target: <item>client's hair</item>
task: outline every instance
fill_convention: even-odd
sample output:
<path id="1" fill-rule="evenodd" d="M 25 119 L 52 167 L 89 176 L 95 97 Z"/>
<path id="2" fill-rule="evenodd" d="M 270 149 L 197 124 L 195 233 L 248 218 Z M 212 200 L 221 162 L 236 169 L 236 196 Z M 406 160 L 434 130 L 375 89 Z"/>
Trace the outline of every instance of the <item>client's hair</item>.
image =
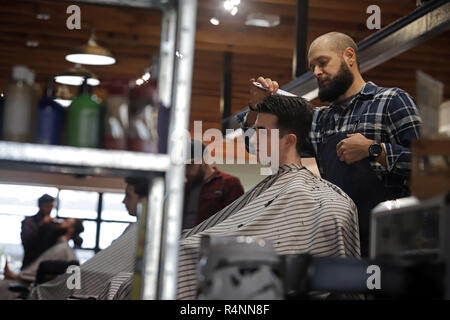
<path id="1" fill-rule="evenodd" d="M 148 179 L 140 177 L 131 177 L 131 176 L 125 178 L 125 182 L 128 184 L 132 185 L 134 188 L 135 193 L 140 197 L 147 197 L 149 192 L 149 184 Z"/>
<path id="2" fill-rule="evenodd" d="M 305 142 L 311 129 L 312 120 L 313 114 L 311 105 L 308 101 L 300 97 L 290 97 L 274 94 L 267 97 L 256 106 L 258 113 L 267 113 L 277 116 L 277 126 L 280 131 L 280 137 L 281 137 L 287 134 L 295 134 L 297 138 L 296 149 L 300 156 L 301 147 Z"/>

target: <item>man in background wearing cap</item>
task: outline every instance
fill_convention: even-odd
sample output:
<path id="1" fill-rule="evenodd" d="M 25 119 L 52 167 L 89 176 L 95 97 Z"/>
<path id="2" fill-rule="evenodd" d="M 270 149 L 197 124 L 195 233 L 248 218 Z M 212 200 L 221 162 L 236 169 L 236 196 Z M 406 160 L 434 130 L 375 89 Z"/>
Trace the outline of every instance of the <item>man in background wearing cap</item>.
<path id="1" fill-rule="evenodd" d="M 47 223 L 53 222 L 53 220 L 50 216 L 51 212 L 55 206 L 55 198 L 47 194 L 45 194 L 38 199 L 39 212 L 36 215 L 25 218 L 22 222 L 21 237 L 22 243 L 24 250 L 24 255 L 22 265 L 22 269 L 31 263 L 34 259 L 38 257 L 40 253 L 36 245 L 39 241 L 38 236 L 40 227 Z"/>
<path id="2" fill-rule="evenodd" d="M 197 225 L 225 207 L 244 194 L 243 186 L 238 178 L 222 172 L 215 167 L 211 166 L 204 161 L 205 146 L 200 140 L 191 139 L 191 151 L 189 161 L 186 167 L 186 176 L 183 221 L 183 229 L 191 228 Z M 201 151 L 201 154 L 195 154 L 195 150 Z"/>

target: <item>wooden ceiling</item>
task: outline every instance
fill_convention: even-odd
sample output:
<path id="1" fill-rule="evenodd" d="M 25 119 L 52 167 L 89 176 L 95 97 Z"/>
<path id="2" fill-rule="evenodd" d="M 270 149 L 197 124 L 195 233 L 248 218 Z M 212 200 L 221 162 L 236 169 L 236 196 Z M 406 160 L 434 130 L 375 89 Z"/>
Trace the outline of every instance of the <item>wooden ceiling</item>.
<path id="1" fill-rule="evenodd" d="M 81 30 L 67 30 L 66 25 L 66 8 L 75 2 L 55 1 L 44 1 L 2 0 L 0 8 L 0 39 L 2 46 L 0 53 L 0 89 L 4 90 L 13 65 L 24 64 L 36 72 L 36 81 L 43 87 L 45 81 L 73 65 L 63 59 L 76 46 L 86 43 L 91 29 L 95 29 L 98 43 L 110 50 L 118 61 L 115 65 L 96 67 L 86 66 L 100 77 L 102 84 L 93 91 L 101 98 L 106 97 L 105 85 L 109 80 L 117 78 L 137 79 L 150 64 L 153 53 L 157 54 L 159 50 L 161 15 L 157 10 L 76 3 L 81 9 Z M 191 106 L 191 130 L 194 120 L 203 120 L 203 129 L 222 127 L 220 111 L 223 55 L 227 51 L 232 52 L 232 112 L 235 113 L 245 107 L 248 101 L 248 79 L 262 74 L 278 80 L 281 85 L 292 80 L 292 58 L 295 42 L 296 0 L 241 0 L 238 14 L 234 17 L 223 10 L 223 0 L 198 0 L 198 10 Z M 381 8 L 381 22 L 382 28 L 416 9 L 416 0 L 342 0 L 310 0 L 307 44 L 321 34 L 332 31 L 345 32 L 358 42 L 376 31 L 366 29 L 366 10 L 369 5 L 376 4 Z M 444 83 L 450 83 L 450 67 L 448 61 L 448 54 L 450 50 L 450 32 L 446 32 L 368 72 L 363 77 L 380 85 L 401 87 L 415 96 L 415 69 L 421 69 Z M 280 25 L 273 28 L 260 28 L 245 25 L 246 15 L 253 12 L 277 14 L 281 17 Z M 50 20 L 39 20 L 35 17 L 39 13 L 50 14 Z M 218 26 L 213 26 L 209 21 L 213 16 L 222 20 Z M 26 41 L 38 41 L 39 47 L 26 47 Z M 445 96 L 450 99 L 450 89 L 445 85 Z"/>

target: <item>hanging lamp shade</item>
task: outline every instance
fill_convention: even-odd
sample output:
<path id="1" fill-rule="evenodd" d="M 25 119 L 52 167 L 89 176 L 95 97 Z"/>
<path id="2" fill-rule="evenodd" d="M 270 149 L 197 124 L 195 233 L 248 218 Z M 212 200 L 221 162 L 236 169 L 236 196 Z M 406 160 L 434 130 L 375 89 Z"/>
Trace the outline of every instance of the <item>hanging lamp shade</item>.
<path id="1" fill-rule="evenodd" d="M 61 84 L 77 86 L 80 86 L 84 80 L 84 78 L 88 78 L 88 84 L 92 86 L 97 86 L 100 82 L 95 74 L 90 71 L 79 64 L 75 64 L 74 66 L 59 75 L 55 76 L 55 82 Z"/>
<path id="2" fill-rule="evenodd" d="M 63 86 L 58 86 L 54 100 L 64 107 L 68 107 L 71 103 L 73 99 L 73 95 L 71 93 L 69 89 L 66 85 L 61 85 Z"/>
<path id="3" fill-rule="evenodd" d="M 116 59 L 112 55 L 110 51 L 103 47 L 97 44 L 94 31 L 93 30 L 87 44 L 79 47 L 71 53 L 65 57 L 66 60 L 75 63 L 90 65 L 111 65 L 115 63 Z"/>

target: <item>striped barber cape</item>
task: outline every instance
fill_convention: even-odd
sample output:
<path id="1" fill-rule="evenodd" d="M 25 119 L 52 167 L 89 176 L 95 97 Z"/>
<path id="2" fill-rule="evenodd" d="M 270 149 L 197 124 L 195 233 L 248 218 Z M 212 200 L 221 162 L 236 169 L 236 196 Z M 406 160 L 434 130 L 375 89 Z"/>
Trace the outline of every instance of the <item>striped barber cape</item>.
<path id="1" fill-rule="evenodd" d="M 180 244 L 178 267 L 178 284 L 177 299 L 195 299 L 197 292 L 196 267 L 200 252 L 200 240 L 203 235 L 228 236 L 252 236 L 272 241 L 276 254 L 287 254 L 308 253 L 319 256 L 348 257 L 360 257 L 357 210 L 352 200 L 338 187 L 316 176 L 299 164 L 288 164 L 280 167 L 278 172 L 266 178 L 249 191 L 220 211 L 194 228 L 184 231 Z M 135 258 L 136 236 L 136 227 L 117 239 L 114 243 L 81 266 L 82 288 L 71 292 L 66 285 L 67 276 L 63 275 L 52 281 L 37 287 L 32 293 L 34 298 L 43 299 L 64 299 L 73 294 L 91 296 L 101 299 L 126 299 L 130 297 Z"/>
<path id="2" fill-rule="evenodd" d="M 177 299 L 196 299 L 197 288 L 196 268 L 200 253 L 200 240 L 203 235 L 230 236 L 250 236 L 257 237 L 272 241 L 277 254 L 287 254 L 308 253 L 319 256 L 348 257 L 360 257 L 360 253 L 357 210 L 352 200 L 338 187 L 316 176 L 301 165 L 291 164 L 281 166 L 276 174 L 269 176 L 249 191 L 228 206 L 197 226 L 184 232 L 180 243 L 178 288 Z M 130 297 L 132 277 L 130 276 L 113 295 L 105 294 L 108 299 L 126 299 Z"/>
<path id="3" fill-rule="evenodd" d="M 63 274 L 52 280 L 37 286 L 32 290 L 28 299 L 51 300 L 65 300 L 71 296 L 75 296 L 85 298 L 98 298 L 105 286 L 111 279 L 115 279 L 122 274 L 129 274 L 134 273 L 137 236 L 137 224 L 133 223 L 127 228 L 120 237 L 113 241 L 111 245 L 98 253 L 80 266 L 80 289 L 73 288 L 74 281 L 70 278 L 74 274 Z"/>
<path id="4" fill-rule="evenodd" d="M 318 256 L 349 257 L 360 257 L 359 237 L 357 211 L 353 201 L 338 187 L 316 176 L 300 165 L 294 164 L 280 166 L 278 173 L 265 179 L 257 186 L 220 212 L 193 229 L 186 232 L 181 242 L 179 260 L 178 299 L 195 299 L 197 290 L 196 267 L 200 252 L 200 240 L 203 235 L 226 236 L 250 236 L 272 241 L 273 246 L 278 255 L 290 254 L 307 253 Z"/>

